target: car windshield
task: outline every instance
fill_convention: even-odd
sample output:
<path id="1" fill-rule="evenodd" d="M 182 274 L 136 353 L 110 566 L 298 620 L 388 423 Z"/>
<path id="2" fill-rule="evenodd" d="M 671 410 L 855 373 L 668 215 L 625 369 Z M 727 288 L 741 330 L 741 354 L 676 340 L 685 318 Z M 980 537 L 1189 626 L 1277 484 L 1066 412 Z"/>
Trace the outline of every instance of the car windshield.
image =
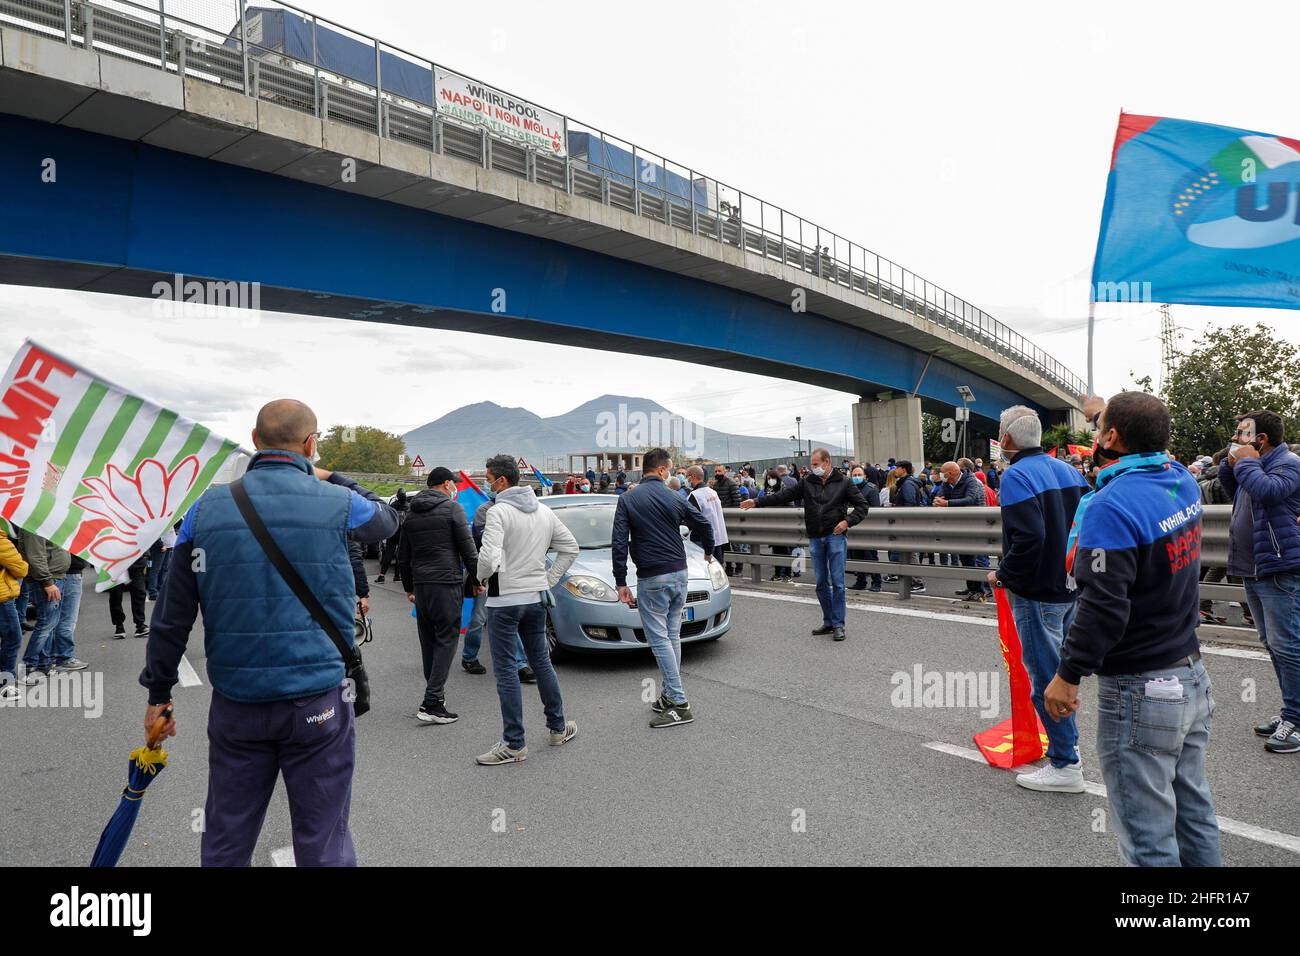
<path id="1" fill-rule="evenodd" d="M 611 504 L 560 507 L 554 509 L 555 513 L 574 536 L 580 548 L 586 550 L 611 547 L 613 518 L 615 507 Z"/>

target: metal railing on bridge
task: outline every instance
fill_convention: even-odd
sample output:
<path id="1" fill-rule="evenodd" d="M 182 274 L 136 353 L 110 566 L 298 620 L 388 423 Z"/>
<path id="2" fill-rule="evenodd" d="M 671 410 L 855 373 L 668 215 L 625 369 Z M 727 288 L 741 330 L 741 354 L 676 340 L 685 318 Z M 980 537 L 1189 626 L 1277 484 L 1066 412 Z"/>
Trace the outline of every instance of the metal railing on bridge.
<path id="1" fill-rule="evenodd" d="M 879 560 L 847 560 L 847 571 L 899 575 L 898 599 L 908 600 L 912 578 L 966 581 L 985 576 L 986 570 L 939 564 L 918 564 L 918 554 L 987 555 L 993 568 L 1002 549 L 1001 510 L 995 507 L 951 508 L 873 508 L 865 519 L 847 532 L 849 550 L 879 551 Z M 750 546 L 750 553 L 730 553 L 726 560 L 749 566 L 752 580 L 759 581 L 763 568 L 790 567 L 796 559 L 784 554 L 761 553 L 764 547 L 808 548 L 802 509 L 786 507 L 724 510 L 730 549 L 741 543 Z M 1201 567 L 1226 567 L 1231 507 L 1224 504 L 1204 507 L 1202 523 Z M 1244 589 L 1240 586 L 1201 583 L 1201 598 L 1244 603 Z M 899 561 L 887 561 L 889 551 L 897 554 Z"/>
<path id="2" fill-rule="evenodd" d="M 435 63 L 286 4 L 269 2 L 248 6 L 245 0 L 154 0 L 150 4 L 118 0 L 0 0 L 0 24 L 55 38 L 72 45 L 240 91 L 248 95 L 550 186 L 778 261 L 907 312 L 938 329 L 946 329 L 988 349 L 1074 395 L 1083 395 L 1086 384 L 1065 366 L 1018 333 L 971 304 L 880 255 L 766 201 L 558 113 L 563 125 L 564 156 L 556 156 L 491 134 L 485 126 L 439 113 L 433 95 L 413 94 L 410 76 L 428 74 L 432 92 Z M 304 49 L 309 31 L 311 58 L 291 56 L 261 28 L 265 13 L 281 15 L 280 36 L 293 26 Z M 384 88 L 385 69 L 408 81 Z M 358 48 L 367 66 L 356 70 Z M 249 32 L 250 15 L 256 18 L 257 29 Z"/>

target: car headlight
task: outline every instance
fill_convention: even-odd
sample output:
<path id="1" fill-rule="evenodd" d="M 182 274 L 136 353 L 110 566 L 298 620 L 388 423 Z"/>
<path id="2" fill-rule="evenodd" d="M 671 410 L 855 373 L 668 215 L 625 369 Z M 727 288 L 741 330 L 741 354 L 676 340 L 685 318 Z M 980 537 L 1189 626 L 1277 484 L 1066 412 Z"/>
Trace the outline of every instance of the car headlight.
<path id="1" fill-rule="evenodd" d="M 583 599 L 606 602 L 618 602 L 618 592 L 599 579 L 583 575 L 576 575 L 568 578 L 563 582 L 563 587 L 575 596 Z"/>
<path id="2" fill-rule="evenodd" d="M 713 590 L 719 591 L 729 587 L 729 582 L 726 574 L 720 562 L 716 561 L 708 562 L 709 575 Z"/>

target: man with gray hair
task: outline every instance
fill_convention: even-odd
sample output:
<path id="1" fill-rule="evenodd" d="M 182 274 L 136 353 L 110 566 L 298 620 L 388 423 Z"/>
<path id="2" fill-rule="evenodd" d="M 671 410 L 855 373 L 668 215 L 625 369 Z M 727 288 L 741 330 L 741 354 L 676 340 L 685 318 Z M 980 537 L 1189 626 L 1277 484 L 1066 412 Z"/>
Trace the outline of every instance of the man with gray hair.
<path id="1" fill-rule="evenodd" d="M 1041 423 L 1036 412 L 1024 405 L 1008 407 L 1001 415 L 999 431 L 1001 446 L 1011 462 L 1002 477 L 1001 493 L 1003 544 L 999 567 L 988 574 L 989 584 L 1009 591 L 1025 664 L 1033 685 L 1032 699 L 1048 736 L 1048 764 L 1031 773 L 1017 775 L 1016 784 L 1034 791 L 1082 793 L 1084 784 L 1077 747 L 1078 734 L 1074 714 L 1059 720 L 1044 710 L 1044 692 L 1060 665 L 1060 648 L 1075 613 L 1075 591 L 1068 585 L 1066 567 L 1067 541 L 1078 503 L 1088 488 L 1082 476 L 1069 465 L 1045 454 L 1041 446 Z"/>

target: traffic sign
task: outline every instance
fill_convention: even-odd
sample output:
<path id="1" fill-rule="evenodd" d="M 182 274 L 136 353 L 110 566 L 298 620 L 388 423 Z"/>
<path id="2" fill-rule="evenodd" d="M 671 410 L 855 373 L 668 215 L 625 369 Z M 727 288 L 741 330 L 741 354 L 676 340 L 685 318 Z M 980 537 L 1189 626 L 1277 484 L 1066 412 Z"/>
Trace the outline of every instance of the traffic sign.
<path id="1" fill-rule="evenodd" d="M 422 455 L 417 454 L 415 458 L 412 463 L 412 467 L 415 468 L 420 469 L 425 467 L 425 464 L 423 460 Z"/>

